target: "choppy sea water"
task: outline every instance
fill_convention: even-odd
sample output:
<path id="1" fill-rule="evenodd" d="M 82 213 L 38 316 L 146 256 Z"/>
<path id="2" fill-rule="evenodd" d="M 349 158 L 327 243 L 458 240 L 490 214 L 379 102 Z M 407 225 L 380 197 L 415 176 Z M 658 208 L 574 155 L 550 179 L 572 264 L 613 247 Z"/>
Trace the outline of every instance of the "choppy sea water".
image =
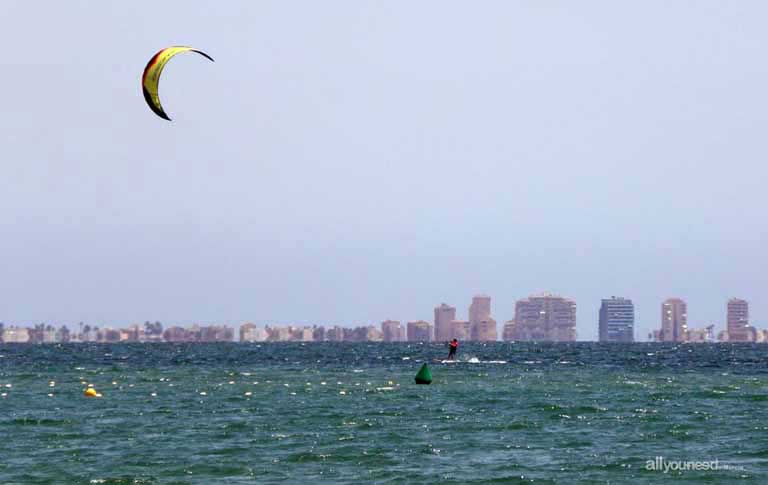
<path id="1" fill-rule="evenodd" d="M 559 344 L 505 343 L 461 345 L 458 363 L 440 363 L 447 352 L 442 344 L 287 344 L 238 344 L 0 345 L 0 483 L 268 483 L 272 482 L 395 483 L 658 483 L 678 478 L 693 483 L 768 483 L 768 345 Z M 435 382 L 419 387 L 412 380 L 422 362 L 429 362 Z M 701 463 L 698 470 L 652 470 L 659 457 L 674 469 L 676 461 Z M 104 397 L 85 398 L 82 391 L 91 383 Z"/>

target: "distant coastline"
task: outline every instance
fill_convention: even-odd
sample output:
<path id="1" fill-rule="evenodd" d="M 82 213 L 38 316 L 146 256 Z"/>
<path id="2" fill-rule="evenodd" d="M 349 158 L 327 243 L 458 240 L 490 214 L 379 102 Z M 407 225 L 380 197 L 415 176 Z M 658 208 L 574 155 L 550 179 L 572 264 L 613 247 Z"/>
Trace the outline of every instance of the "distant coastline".
<path id="1" fill-rule="evenodd" d="M 499 342 L 606 342 L 635 343 L 635 318 L 634 305 L 631 299 L 613 296 L 602 300 L 598 320 L 599 340 L 578 340 L 576 330 L 576 302 L 547 292 L 516 301 L 515 317 L 503 324 L 501 333 L 491 311 L 491 297 L 484 295 L 474 296 L 468 310 L 468 320 L 457 320 L 456 307 L 443 303 L 434 308 L 434 324 L 423 320 L 408 321 L 406 325 L 396 320 L 386 320 L 377 325 L 370 324 L 353 327 L 314 325 L 259 325 L 249 322 L 241 324 L 236 338 L 235 329 L 228 325 L 165 326 L 159 321 L 130 325 L 125 328 L 94 326 L 80 322 L 73 331 L 66 325 L 55 326 L 43 323 L 28 327 L 0 322 L 0 343 L 50 344 L 55 343 L 116 343 L 125 342 L 148 343 L 158 342 L 181 343 L 236 342 L 446 342 L 455 338 L 460 341 Z M 659 328 L 648 334 L 648 342 L 698 343 L 731 342 L 768 343 L 768 330 L 757 328 L 749 324 L 749 303 L 745 300 L 731 297 L 726 306 L 726 329 L 716 334 L 714 324 L 694 328 L 689 326 L 687 303 L 679 298 L 668 298 L 661 303 L 661 319 Z"/>
<path id="2" fill-rule="evenodd" d="M 351 328 L 335 326 L 327 328 L 323 326 L 261 326 L 251 323 L 241 325 L 237 337 L 233 327 L 226 325 L 193 325 L 188 327 L 172 326 L 166 328 L 159 322 L 132 325 L 126 328 L 99 327 L 80 324 L 75 332 L 65 325 L 56 327 L 46 324 L 39 324 L 33 327 L 10 326 L 0 323 L 0 344 L 71 344 L 164 343 L 186 343 L 190 344 L 221 343 L 310 343 L 337 342 L 370 342 L 417 343 L 444 342 L 433 337 L 409 339 L 406 333 L 402 339 L 392 337 L 387 331 L 388 321 L 383 323 L 383 329 L 370 325 Z M 570 343 L 594 343 L 598 340 L 571 340 L 567 341 L 541 340 L 514 340 L 510 339 L 488 340 L 466 339 L 462 342 L 503 342 Z M 712 340 L 701 339 L 671 343 L 728 343 L 728 340 Z M 623 342 L 603 342 L 629 344 L 664 343 L 657 340 Z M 768 343 L 768 338 L 762 338 L 751 342 L 756 343 Z"/>

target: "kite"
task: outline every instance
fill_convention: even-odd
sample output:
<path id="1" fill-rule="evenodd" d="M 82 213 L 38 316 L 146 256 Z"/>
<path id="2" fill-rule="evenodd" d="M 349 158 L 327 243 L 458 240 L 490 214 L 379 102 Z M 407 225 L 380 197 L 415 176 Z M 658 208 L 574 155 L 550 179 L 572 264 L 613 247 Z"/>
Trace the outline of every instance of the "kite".
<path id="1" fill-rule="evenodd" d="M 190 47 L 180 46 L 173 46 L 161 50 L 152 57 L 144 69 L 142 77 L 142 83 L 143 93 L 146 101 L 151 110 L 157 115 L 162 118 L 169 121 L 171 120 L 163 109 L 159 96 L 159 82 L 162 71 L 171 58 L 178 54 L 185 52 L 194 52 L 203 56 L 212 62 L 215 60 L 207 54 L 201 51 Z"/>

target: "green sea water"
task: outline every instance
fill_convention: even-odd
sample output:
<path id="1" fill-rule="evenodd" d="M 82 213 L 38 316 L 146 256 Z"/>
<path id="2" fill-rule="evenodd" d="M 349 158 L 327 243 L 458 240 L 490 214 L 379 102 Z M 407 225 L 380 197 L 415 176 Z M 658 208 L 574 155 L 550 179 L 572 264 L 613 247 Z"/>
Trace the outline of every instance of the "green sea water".
<path id="1" fill-rule="evenodd" d="M 440 344 L 289 344 L 240 344 L 0 345 L 0 483 L 580 483 L 661 483 L 681 480 L 690 483 L 768 483 L 768 346 L 715 344 L 686 345 L 522 344 L 462 344 L 458 363 L 441 363 L 448 350 Z M 416 386 L 413 377 L 423 362 L 430 363 L 433 384 Z M 85 398 L 82 391 L 91 383 L 103 397 Z"/>

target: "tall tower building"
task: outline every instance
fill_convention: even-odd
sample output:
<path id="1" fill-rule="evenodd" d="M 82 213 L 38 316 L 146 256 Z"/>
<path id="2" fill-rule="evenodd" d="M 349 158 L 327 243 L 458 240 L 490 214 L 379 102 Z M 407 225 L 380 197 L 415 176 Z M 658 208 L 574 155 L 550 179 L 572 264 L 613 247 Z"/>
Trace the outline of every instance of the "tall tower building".
<path id="1" fill-rule="evenodd" d="M 469 308 L 470 340 L 496 340 L 496 322 L 491 317 L 491 299 L 489 296 L 474 296 Z"/>
<path id="2" fill-rule="evenodd" d="M 599 342 L 634 342 L 634 306 L 632 300 L 619 297 L 612 297 L 609 299 L 603 299 L 601 305 L 599 316 Z"/>
<path id="3" fill-rule="evenodd" d="M 749 313 L 748 302 L 742 299 L 732 298 L 727 302 L 727 324 L 728 340 L 732 342 L 747 342 L 754 341 L 753 331 L 749 324 Z"/>
<path id="4" fill-rule="evenodd" d="M 434 330 L 435 334 L 434 339 L 437 341 L 447 341 L 453 338 L 453 327 L 452 323 L 456 318 L 456 308 L 443 303 L 434 309 Z"/>
<path id="5" fill-rule="evenodd" d="M 661 330 L 660 337 L 662 342 L 682 342 L 686 341 L 687 331 L 687 307 L 686 302 L 678 298 L 670 298 L 663 302 L 661 308 Z"/>
<path id="6" fill-rule="evenodd" d="M 576 303 L 569 299 L 547 293 L 541 295 L 533 296 L 516 302 L 514 322 L 509 322 L 510 326 L 507 330 L 507 338 L 518 341 L 546 341 L 563 342 L 576 340 Z"/>

